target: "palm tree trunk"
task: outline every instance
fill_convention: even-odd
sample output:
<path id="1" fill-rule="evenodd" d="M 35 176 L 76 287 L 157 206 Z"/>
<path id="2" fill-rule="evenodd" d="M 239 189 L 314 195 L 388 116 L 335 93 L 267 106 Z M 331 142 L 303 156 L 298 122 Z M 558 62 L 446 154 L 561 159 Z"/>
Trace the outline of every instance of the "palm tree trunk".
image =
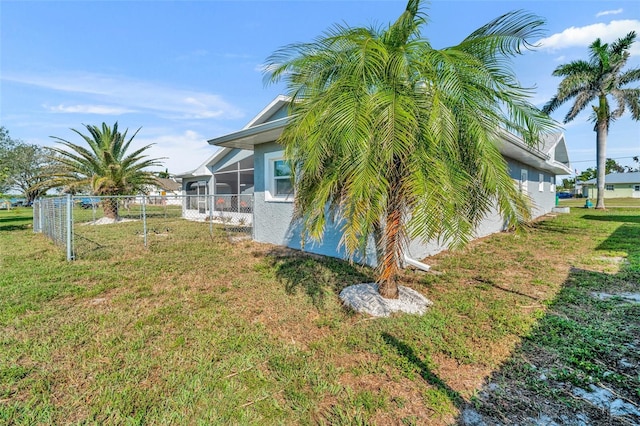
<path id="1" fill-rule="evenodd" d="M 102 200 L 103 213 L 105 217 L 112 219 L 117 220 L 118 216 L 118 198 L 106 198 Z"/>
<path id="2" fill-rule="evenodd" d="M 378 290 L 381 296 L 390 299 L 397 299 L 399 294 L 398 285 L 398 272 L 400 268 L 400 261 L 399 256 L 401 245 L 401 226 L 402 214 L 395 200 L 390 202 L 391 208 L 387 215 L 383 232 L 383 244 L 384 248 L 380 253 L 382 258 L 378 260 L 378 267 L 380 271 L 378 275 Z"/>
<path id="3" fill-rule="evenodd" d="M 605 209 L 604 197 L 605 191 L 606 160 L 607 125 L 606 118 L 604 119 L 599 119 L 596 128 L 597 138 L 596 145 L 597 167 L 597 196 L 596 209 Z"/>

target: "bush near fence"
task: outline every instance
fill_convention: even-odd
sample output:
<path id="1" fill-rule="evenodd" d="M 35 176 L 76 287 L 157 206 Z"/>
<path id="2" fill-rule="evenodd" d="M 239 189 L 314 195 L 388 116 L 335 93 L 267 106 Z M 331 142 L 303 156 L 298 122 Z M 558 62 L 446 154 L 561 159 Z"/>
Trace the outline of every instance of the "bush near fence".
<path id="1" fill-rule="evenodd" d="M 65 252 L 68 260 L 117 255 L 162 246 L 170 246 L 172 242 L 184 238 L 188 239 L 203 235 L 210 237 L 223 236 L 233 241 L 250 238 L 252 234 L 253 212 L 253 195 L 231 195 L 195 196 L 150 197 L 139 195 L 117 197 L 73 196 L 38 199 L 34 204 L 34 231 L 43 233 Z M 104 205 L 111 202 L 117 212 L 117 221 L 106 216 Z"/>

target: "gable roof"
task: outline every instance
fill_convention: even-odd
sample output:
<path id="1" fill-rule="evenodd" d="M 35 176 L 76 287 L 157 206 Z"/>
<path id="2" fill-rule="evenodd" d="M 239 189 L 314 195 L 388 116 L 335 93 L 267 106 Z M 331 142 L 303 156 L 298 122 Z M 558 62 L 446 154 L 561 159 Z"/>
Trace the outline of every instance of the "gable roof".
<path id="1" fill-rule="evenodd" d="M 605 175 L 605 184 L 640 184 L 640 172 L 632 172 L 628 173 L 612 173 Z M 595 185 L 598 179 L 594 178 L 583 182 L 583 184 L 588 185 Z"/>
<path id="2" fill-rule="evenodd" d="M 282 95 L 278 95 L 275 99 L 253 118 L 243 129 L 247 129 L 264 123 L 270 121 L 274 121 L 278 119 L 286 117 L 288 114 L 288 106 L 290 99 L 289 97 Z"/>
<path id="3" fill-rule="evenodd" d="M 177 191 L 181 189 L 181 184 L 171 179 L 163 178 L 157 178 L 155 179 L 156 183 L 155 182 L 156 186 L 164 190 L 169 191 Z"/>
<path id="4" fill-rule="evenodd" d="M 525 143 L 523 139 L 504 130 L 500 130 L 499 135 L 503 143 L 499 147 L 500 152 L 505 156 L 516 160 L 533 167 L 559 175 L 571 174 L 564 133 L 557 133 L 546 135 L 537 147 L 531 147 Z M 282 115 L 291 99 L 281 95 L 275 99 L 241 130 L 223 136 L 208 140 L 209 144 L 223 147 L 253 150 L 256 145 L 275 141 L 279 138 L 288 122 L 288 116 Z"/>
<path id="5" fill-rule="evenodd" d="M 214 164 L 222 159 L 232 148 L 223 148 L 217 150 L 200 165 L 196 169 L 176 175 L 176 177 L 183 178 L 203 177 L 212 176 L 212 171 L 206 166 Z"/>
<path id="6" fill-rule="evenodd" d="M 521 162 L 524 164 L 559 175 L 571 174 L 571 170 L 567 151 L 565 138 L 563 133 L 555 133 L 545 135 L 538 146 L 530 146 L 521 138 L 504 130 L 500 130 L 500 135 L 503 142 L 498 148 L 503 155 Z"/>

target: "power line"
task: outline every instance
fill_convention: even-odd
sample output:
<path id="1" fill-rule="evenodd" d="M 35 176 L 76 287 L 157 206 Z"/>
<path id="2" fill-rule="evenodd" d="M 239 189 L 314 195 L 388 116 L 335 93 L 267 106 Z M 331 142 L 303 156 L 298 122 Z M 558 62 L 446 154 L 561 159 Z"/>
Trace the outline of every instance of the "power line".
<path id="1" fill-rule="evenodd" d="M 632 159 L 638 156 L 628 156 L 630 157 L 625 157 L 607 158 L 610 159 L 616 160 L 621 159 Z M 580 160 L 578 161 L 571 161 L 571 164 L 575 163 L 594 162 L 597 160 Z"/>

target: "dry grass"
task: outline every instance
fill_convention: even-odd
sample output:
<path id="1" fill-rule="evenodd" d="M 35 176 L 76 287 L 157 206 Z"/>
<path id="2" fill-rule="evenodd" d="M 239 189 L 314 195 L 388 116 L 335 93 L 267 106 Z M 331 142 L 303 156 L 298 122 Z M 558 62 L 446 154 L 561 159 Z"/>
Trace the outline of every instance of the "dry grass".
<path id="1" fill-rule="evenodd" d="M 621 226 L 640 227 L 640 211 L 598 212 L 582 211 L 541 221 L 519 235 L 499 234 L 475 242 L 461 253 L 442 253 L 425 261 L 442 275 L 406 271 L 403 281 L 436 303 L 424 317 L 400 316 L 375 320 L 342 309 L 337 294 L 346 285 L 370 281 L 372 272 L 367 268 L 248 241 L 231 244 L 223 233 L 211 238 L 205 224 L 183 222 L 172 224 L 167 238 L 153 240 L 149 250 L 117 246 L 118 233 L 109 229 L 110 245 L 77 262 L 65 263 L 63 254 L 29 229 L 28 213 L 3 212 L 0 234 L 2 273 L 0 280 L 0 422 L 20 424 L 93 422 L 108 424 L 229 424 L 415 424 L 438 425 L 454 422 L 461 408 L 472 401 L 485 381 L 507 364 L 574 276 L 572 267 L 617 274 L 623 266 L 597 260 L 605 256 L 624 256 L 636 268 L 640 263 L 623 238 L 611 245 L 611 238 Z M 595 220 L 611 214 L 618 215 L 619 221 Z"/>

